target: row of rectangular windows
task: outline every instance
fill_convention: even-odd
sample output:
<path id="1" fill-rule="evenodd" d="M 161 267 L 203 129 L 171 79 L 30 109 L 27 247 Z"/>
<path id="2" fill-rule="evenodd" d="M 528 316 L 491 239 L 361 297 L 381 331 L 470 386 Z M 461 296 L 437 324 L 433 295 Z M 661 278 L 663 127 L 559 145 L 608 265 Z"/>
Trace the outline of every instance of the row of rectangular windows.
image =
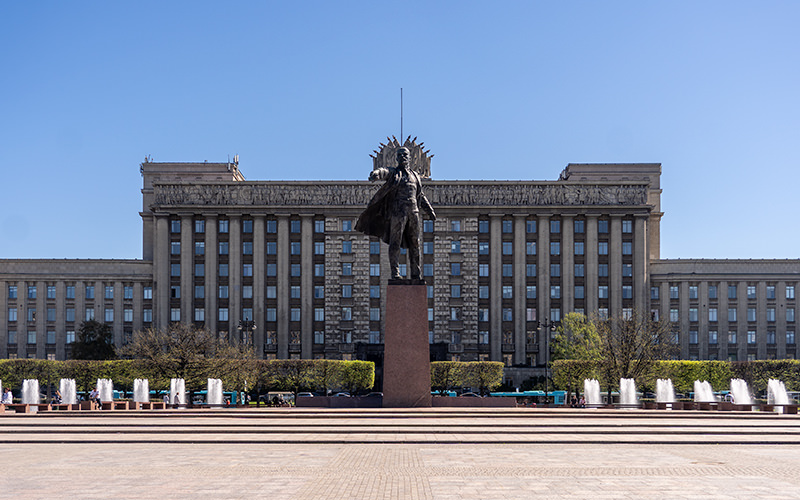
<path id="1" fill-rule="evenodd" d="M 754 285 L 747 285 L 746 290 L 746 296 L 748 300 L 755 300 L 757 297 L 757 287 Z M 766 299 L 771 300 L 776 299 L 776 285 L 766 285 Z M 680 293 L 678 285 L 669 285 L 669 299 L 679 299 Z M 717 285 L 708 285 L 708 299 L 718 299 L 718 289 Z M 785 299 L 795 299 L 795 285 L 786 285 L 785 290 Z M 737 299 L 738 289 L 738 285 L 728 285 L 728 299 Z M 690 285 L 688 288 L 689 299 L 698 299 L 698 285 Z M 660 287 L 654 285 L 651 289 L 651 300 L 659 300 L 660 292 Z"/>
<path id="2" fill-rule="evenodd" d="M 104 286 L 104 294 L 103 298 L 110 300 L 114 298 L 114 293 L 115 287 L 111 284 Z M 37 285 L 29 284 L 27 290 L 27 299 L 37 299 Z M 8 285 L 8 299 L 18 299 L 18 285 Z M 56 299 L 56 285 L 46 285 L 46 299 Z M 95 299 L 95 285 L 85 285 L 85 299 Z M 133 286 L 125 285 L 123 288 L 123 299 L 128 300 L 133 299 Z M 75 299 L 75 285 L 66 285 L 66 299 Z M 152 299 L 152 287 L 144 287 L 144 299 Z"/>
<path id="3" fill-rule="evenodd" d="M 769 306 L 766 310 L 766 321 L 771 322 L 776 322 L 776 309 Z M 747 322 L 753 322 L 757 321 L 757 308 L 747 308 Z M 709 308 L 708 313 L 708 322 L 718 322 L 718 308 Z M 688 313 L 689 322 L 697 322 L 699 317 L 699 313 L 697 308 L 689 308 Z M 678 322 L 680 319 L 680 313 L 678 308 L 670 308 L 670 322 Z M 787 322 L 795 322 L 795 308 L 786 308 L 785 318 Z M 728 308 L 728 321 L 733 322 L 737 321 L 737 308 Z M 651 314 L 654 320 L 658 320 L 658 309 L 652 309 Z"/>
<path id="4" fill-rule="evenodd" d="M 708 341 L 709 345 L 715 345 L 719 343 L 719 336 L 717 330 L 708 330 Z M 688 343 L 693 345 L 699 343 L 699 335 L 697 330 L 690 330 L 688 333 Z M 768 330 L 766 333 L 766 341 L 767 345 L 776 344 L 777 334 L 775 330 Z M 746 336 L 747 344 L 757 344 L 757 330 L 748 330 Z M 727 337 L 727 344 L 737 344 L 738 336 L 737 330 L 729 330 Z M 790 345 L 795 343 L 795 330 L 787 330 L 785 333 L 785 343 Z"/>

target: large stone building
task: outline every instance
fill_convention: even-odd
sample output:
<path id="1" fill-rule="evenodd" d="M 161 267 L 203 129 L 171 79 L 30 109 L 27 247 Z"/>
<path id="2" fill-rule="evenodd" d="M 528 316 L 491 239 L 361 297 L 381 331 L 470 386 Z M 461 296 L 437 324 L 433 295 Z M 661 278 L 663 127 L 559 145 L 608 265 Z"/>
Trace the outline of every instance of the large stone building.
<path id="1" fill-rule="evenodd" d="M 246 181 L 236 163 L 141 163 L 143 180 L 143 260 L 0 260 L 0 357 L 67 358 L 81 320 L 92 318 L 112 324 L 116 345 L 122 345 L 138 330 L 181 321 L 209 329 L 234 342 L 251 342 L 265 358 L 363 358 L 381 360 L 386 286 L 389 270 L 386 246 L 353 230 L 357 218 L 379 185 L 365 181 Z M 612 316 L 647 310 L 655 317 L 668 317 L 675 323 L 683 359 L 760 359 L 795 357 L 795 289 L 800 271 L 798 260 L 660 260 L 660 164 L 569 164 L 556 181 L 426 181 L 423 188 L 437 212 L 437 221 L 423 220 L 423 273 L 428 285 L 428 313 L 433 356 L 444 359 L 505 361 L 516 384 L 548 360 L 548 331 L 568 311 Z M 422 153 L 423 175 L 431 171 Z"/>

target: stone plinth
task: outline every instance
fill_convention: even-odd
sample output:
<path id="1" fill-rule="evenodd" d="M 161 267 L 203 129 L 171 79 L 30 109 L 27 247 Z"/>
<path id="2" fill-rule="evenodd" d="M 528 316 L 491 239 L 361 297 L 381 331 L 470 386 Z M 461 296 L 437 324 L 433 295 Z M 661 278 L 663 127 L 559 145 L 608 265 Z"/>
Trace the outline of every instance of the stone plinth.
<path id="1" fill-rule="evenodd" d="M 424 281 L 399 282 L 392 280 L 388 284 L 386 307 L 386 320 L 384 358 L 383 407 L 392 408 L 431 407 L 430 378 L 430 361 L 428 335 L 427 300 L 427 290 Z"/>

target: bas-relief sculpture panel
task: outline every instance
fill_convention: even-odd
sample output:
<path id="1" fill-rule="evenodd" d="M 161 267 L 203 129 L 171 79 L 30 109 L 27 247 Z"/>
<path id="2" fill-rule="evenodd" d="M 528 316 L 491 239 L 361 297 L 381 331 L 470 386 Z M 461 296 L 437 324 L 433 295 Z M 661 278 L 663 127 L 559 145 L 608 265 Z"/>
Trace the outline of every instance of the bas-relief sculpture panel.
<path id="1" fill-rule="evenodd" d="M 257 206 L 362 206 L 368 203 L 377 190 L 377 186 L 359 183 L 327 184 L 255 183 L 216 184 L 155 184 L 154 189 L 155 206 L 209 205 L 214 206 L 252 205 Z M 482 183 L 478 185 L 438 184 L 430 181 L 426 186 L 426 193 L 432 205 L 451 206 L 533 206 L 624 205 L 641 206 L 647 203 L 648 187 L 643 185 L 552 184 L 548 185 L 519 183 L 509 184 Z"/>

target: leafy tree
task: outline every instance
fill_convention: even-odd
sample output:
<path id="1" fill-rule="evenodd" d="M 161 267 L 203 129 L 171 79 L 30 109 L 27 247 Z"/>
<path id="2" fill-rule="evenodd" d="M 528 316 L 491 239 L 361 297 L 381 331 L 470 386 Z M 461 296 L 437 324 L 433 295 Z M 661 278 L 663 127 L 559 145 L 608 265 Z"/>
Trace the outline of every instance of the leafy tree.
<path id="1" fill-rule="evenodd" d="M 342 375 L 346 362 L 341 360 L 333 360 L 321 359 L 314 362 L 312 368 L 312 372 L 310 375 L 310 385 L 316 390 L 322 392 L 327 395 L 328 390 L 333 388 L 342 386 Z"/>
<path id="2" fill-rule="evenodd" d="M 469 362 L 463 363 L 463 382 L 474 389 L 477 388 L 481 395 L 483 395 L 502 384 L 503 378 L 503 363 L 499 362 L 481 361 L 476 362 Z"/>
<path id="3" fill-rule="evenodd" d="M 72 350 L 71 355 L 72 359 L 97 360 L 115 359 L 117 357 L 115 348 L 113 342 L 113 332 L 110 325 L 93 320 L 88 320 L 82 322 L 77 333 L 76 341 L 72 345 Z"/>
<path id="4" fill-rule="evenodd" d="M 298 392 L 312 386 L 312 373 L 314 364 L 313 360 L 294 359 L 282 360 L 273 360 L 269 362 L 265 373 L 268 380 L 267 385 L 276 389 L 289 391 L 293 392 L 296 400 Z"/>
<path id="5" fill-rule="evenodd" d="M 432 389 L 438 391 L 442 394 L 446 391 L 459 387 L 464 386 L 464 363 L 453 361 L 439 361 L 437 362 L 431 362 L 431 385 Z"/>
<path id="6" fill-rule="evenodd" d="M 352 395 L 356 395 L 360 391 L 370 389 L 374 386 L 375 372 L 375 366 L 373 362 L 367 361 L 353 360 L 345 363 L 344 368 L 342 372 L 341 379 L 342 386 Z"/>
<path id="7" fill-rule="evenodd" d="M 558 363 L 558 361 L 583 361 L 596 362 L 602 358 L 602 342 L 596 324 L 579 313 L 569 313 L 562 320 L 556 331 L 553 343 L 554 377 L 558 373 L 558 385 L 567 387 L 567 399 L 569 399 L 571 390 L 579 391 L 584 379 L 595 376 L 593 363 L 569 362 Z M 557 364 L 559 369 L 554 369 Z"/>

